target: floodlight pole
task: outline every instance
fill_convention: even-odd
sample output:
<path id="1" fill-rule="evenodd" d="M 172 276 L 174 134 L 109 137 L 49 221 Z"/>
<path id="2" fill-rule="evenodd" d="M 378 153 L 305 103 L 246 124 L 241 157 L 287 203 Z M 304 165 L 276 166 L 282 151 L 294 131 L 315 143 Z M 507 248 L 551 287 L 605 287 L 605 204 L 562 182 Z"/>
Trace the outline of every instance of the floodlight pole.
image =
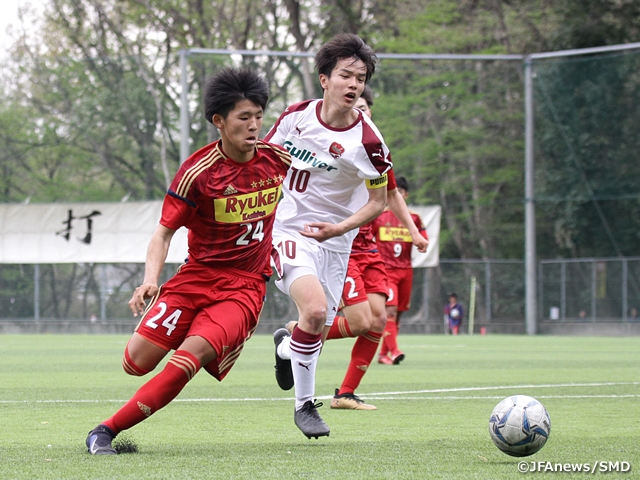
<path id="1" fill-rule="evenodd" d="M 525 252 L 525 313 L 526 331 L 529 336 L 537 333 L 536 248 L 535 202 L 534 181 L 534 154 L 533 141 L 534 125 L 533 104 L 532 59 L 529 55 L 524 61 L 524 84 L 525 134 Z"/>

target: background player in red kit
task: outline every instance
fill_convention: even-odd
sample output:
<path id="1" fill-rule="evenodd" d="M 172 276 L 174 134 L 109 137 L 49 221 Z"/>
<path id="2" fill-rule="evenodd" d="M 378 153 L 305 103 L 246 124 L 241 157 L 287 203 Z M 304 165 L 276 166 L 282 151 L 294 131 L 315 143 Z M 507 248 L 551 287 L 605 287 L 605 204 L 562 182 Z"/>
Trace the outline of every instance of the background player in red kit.
<path id="1" fill-rule="evenodd" d="M 386 304 L 387 319 L 378 361 L 383 364 L 397 364 L 404 358 L 404 354 L 399 350 L 397 343 L 398 328 L 402 312 L 409 310 L 412 290 L 413 276 L 413 269 L 411 263 L 411 254 L 413 242 L 410 231 L 388 207 L 373 223 L 373 231 L 378 249 L 385 263 L 389 293 Z M 426 230 L 420 217 L 414 212 L 410 212 L 412 223 L 424 238 L 428 238 Z M 409 188 L 407 180 L 403 177 L 396 177 L 398 191 L 405 201 L 408 197 Z"/>
<path id="2" fill-rule="evenodd" d="M 204 101 L 205 118 L 219 129 L 221 139 L 195 152 L 179 169 L 164 200 L 160 222 L 150 241 L 147 253 L 144 281 L 135 291 L 129 303 L 134 316 L 143 315 L 124 352 L 123 367 L 127 374 L 141 376 L 151 372 L 170 350 L 175 350 L 164 369 L 142 386 L 129 401 L 112 416 L 89 433 L 86 442 L 90 454 L 116 454 L 111 443 L 117 434 L 136 425 L 172 401 L 201 367 L 220 381 L 230 370 L 257 326 L 266 291 L 266 281 L 271 273 L 270 256 L 276 207 L 290 162 L 290 154 L 279 147 L 258 140 L 268 97 L 268 83 L 252 70 L 224 69 L 215 75 L 206 85 Z M 167 283 L 158 288 L 158 281 L 174 231 L 183 226 L 189 229 L 187 261 Z"/>

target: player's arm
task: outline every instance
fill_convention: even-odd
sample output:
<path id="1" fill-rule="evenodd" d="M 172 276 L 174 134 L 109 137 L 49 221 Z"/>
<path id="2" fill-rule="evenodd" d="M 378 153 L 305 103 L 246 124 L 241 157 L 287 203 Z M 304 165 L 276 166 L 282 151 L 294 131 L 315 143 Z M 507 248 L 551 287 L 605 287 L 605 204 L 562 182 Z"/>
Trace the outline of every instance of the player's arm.
<path id="1" fill-rule="evenodd" d="M 367 223 L 377 217 L 384 209 L 386 202 L 386 188 L 383 187 L 374 188 L 367 188 L 369 196 L 366 204 L 349 217 L 337 224 L 322 222 L 318 222 L 310 223 L 305 225 L 305 230 L 300 233 L 304 236 L 315 239 L 320 242 L 346 233 Z"/>
<path id="2" fill-rule="evenodd" d="M 405 201 L 396 188 L 388 192 L 387 203 L 392 212 L 409 231 L 411 235 L 413 243 L 417 248 L 419 252 L 424 253 L 426 252 L 429 242 L 420 232 L 416 226 L 412 218 Z"/>
<path id="3" fill-rule="evenodd" d="M 161 272 L 167 257 L 170 243 L 175 231 L 159 224 L 152 236 L 147 251 L 145 266 L 145 273 L 143 283 L 135 290 L 131 299 L 128 303 L 133 313 L 134 317 L 143 313 L 146 307 L 145 299 L 153 297 L 158 291 L 158 284 Z"/>

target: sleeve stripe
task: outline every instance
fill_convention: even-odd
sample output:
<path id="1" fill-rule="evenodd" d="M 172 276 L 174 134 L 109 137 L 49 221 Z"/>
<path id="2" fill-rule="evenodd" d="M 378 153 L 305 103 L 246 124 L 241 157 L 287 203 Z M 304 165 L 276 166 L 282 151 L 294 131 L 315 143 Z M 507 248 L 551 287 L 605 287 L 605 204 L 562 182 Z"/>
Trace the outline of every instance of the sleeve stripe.
<path id="1" fill-rule="evenodd" d="M 207 156 L 202 159 L 186 171 L 179 183 L 175 191 L 176 194 L 182 197 L 186 197 L 189 190 L 193 182 L 197 177 L 201 173 L 208 168 L 220 158 L 221 154 L 217 145 L 216 148 L 210 152 Z"/>

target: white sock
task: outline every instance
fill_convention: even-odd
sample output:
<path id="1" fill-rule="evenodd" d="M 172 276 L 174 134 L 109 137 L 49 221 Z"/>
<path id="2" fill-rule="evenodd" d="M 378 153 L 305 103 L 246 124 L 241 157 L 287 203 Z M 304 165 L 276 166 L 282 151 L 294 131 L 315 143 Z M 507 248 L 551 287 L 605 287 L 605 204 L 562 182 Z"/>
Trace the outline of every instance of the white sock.
<path id="1" fill-rule="evenodd" d="M 276 352 L 279 357 L 285 360 L 291 360 L 291 347 L 290 349 L 291 336 L 287 336 L 283 338 L 283 339 L 277 347 Z"/>
<path id="2" fill-rule="evenodd" d="M 313 399 L 315 392 L 315 376 L 317 363 L 320 354 L 321 342 L 319 339 L 316 344 L 310 345 L 293 342 L 293 348 L 291 348 L 291 360 L 295 391 L 295 407 L 296 411 L 300 409 L 304 403 Z"/>

